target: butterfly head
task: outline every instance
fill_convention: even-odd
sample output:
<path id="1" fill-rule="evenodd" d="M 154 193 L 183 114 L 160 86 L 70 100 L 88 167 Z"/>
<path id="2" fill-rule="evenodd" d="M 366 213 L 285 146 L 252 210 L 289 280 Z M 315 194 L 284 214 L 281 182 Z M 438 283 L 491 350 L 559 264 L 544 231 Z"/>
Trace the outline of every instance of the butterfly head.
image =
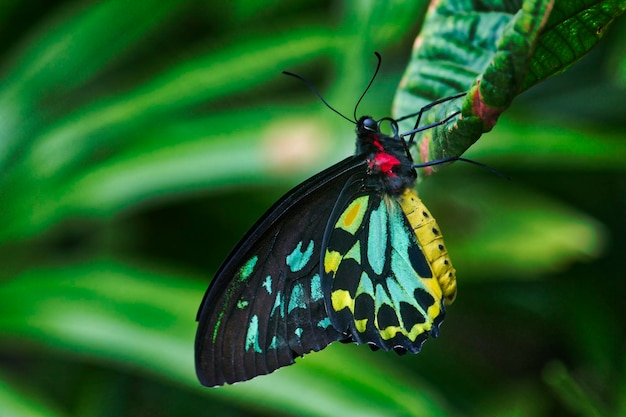
<path id="1" fill-rule="evenodd" d="M 369 116 L 363 116 L 356 121 L 357 145 L 357 154 L 364 155 L 367 162 L 369 183 L 386 194 L 396 195 L 404 191 L 408 187 L 412 187 L 416 178 L 416 174 L 413 168 L 413 161 L 404 141 L 399 136 L 397 132 L 397 124 L 393 118 L 383 118 L 378 121 Z M 391 135 L 382 132 L 381 124 L 388 123 L 391 130 Z"/>
<path id="2" fill-rule="evenodd" d="M 360 136 L 370 134 L 379 134 L 390 137 L 398 141 L 402 141 L 399 135 L 399 130 L 398 125 L 395 119 L 388 117 L 386 117 L 376 120 L 370 116 L 361 116 L 356 122 L 356 130 L 357 136 Z M 383 123 L 387 123 L 390 130 L 390 134 L 383 133 L 382 128 Z"/>
<path id="3" fill-rule="evenodd" d="M 363 116 L 356 122 L 356 131 L 357 135 L 361 134 L 374 133 L 379 133 L 379 126 L 377 121 L 370 116 Z"/>

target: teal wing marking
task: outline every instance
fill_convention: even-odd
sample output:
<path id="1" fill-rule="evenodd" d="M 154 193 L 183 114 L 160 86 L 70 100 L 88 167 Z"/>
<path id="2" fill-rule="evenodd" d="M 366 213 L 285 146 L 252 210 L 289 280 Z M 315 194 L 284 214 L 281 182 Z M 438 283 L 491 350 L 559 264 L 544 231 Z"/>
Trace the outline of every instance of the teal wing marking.
<path id="1" fill-rule="evenodd" d="M 328 226 L 325 237 L 324 273 L 322 279 L 330 319 L 334 327 L 350 335 L 355 342 L 364 343 L 386 350 L 394 349 L 417 353 L 428 336 L 436 337 L 444 314 L 440 291 L 429 264 L 401 207 L 394 197 L 356 191 L 345 193 L 336 206 Z"/>
<path id="2" fill-rule="evenodd" d="M 436 336 L 444 314 L 443 299 L 451 303 L 456 292 L 455 275 L 436 224 L 413 190 L 417 174 L 409 148 L 416 132 L 436 125 L 419 126 L 422 113 L 437 104 L 461 97 L 461 94 L 437 101 L 404 118 L 415 117 L 415 130 L 400 135 L 396 120 L 387 117 L 377 120 L 365 115 L 356 120 L 356 154 L 315 175 L 293 189 L 271 207 L 241 240 L 217 271 L 202 301 L 197 318 L 199 322 L 195 346 L 195 362 L 197 375 L 202 385 L 213 386 L 243 381 L 293 363 L 297 356 L 322 349 L 333 341 L 353 341 L 386 350 L 418 352 L 424 340 L 430 335 Z M 394 135 L 390 136 L 379 129 L 384 121 Z M 437 125 L 445 123 L 459 113 L 454 113 Z"/>
<path id="3" fill-rule="evenodd" d="M 308 244 L 306 249 L 302 252 L 302 241 L 298 242 L 297 247 L 286 257 L 286 262 L 292 272 L 297 272 L 303 269 L 309 262 L 313 254 L 314 248 L 314 243 L 311 239 Z"/>
<path id="4" fill-rule="evenodd" d="M 212 386 L 246 380 L 294 363 L 295 358 L 312 351 L 318 351 L 334 341 L 347 338 L 333 327 L 326 310 L 320 266 L 323 236 L 334 206 L 348 179 L 364 169 L 364 158 L 353 157 L 343 161 L 301 184 L 276 203 L 242 240 L 217 272 L 202 302 L 198 317 L 199 324 L 196 339 L 196 368 L 199 379 L 204 385 Z"/>

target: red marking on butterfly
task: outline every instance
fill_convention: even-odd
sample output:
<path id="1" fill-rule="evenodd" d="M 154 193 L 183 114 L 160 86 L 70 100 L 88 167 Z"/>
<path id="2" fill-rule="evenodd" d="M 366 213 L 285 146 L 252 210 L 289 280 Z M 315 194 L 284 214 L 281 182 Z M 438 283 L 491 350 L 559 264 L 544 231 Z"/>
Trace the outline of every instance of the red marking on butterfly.
<path id="1" fill-rule="evenodd" d="M 372 143 L 380 152 L 384 151 L 384 148 L 382 144 L 381 144 L 377 135 L 375 135 L 373 136 L 374 140 Z"/>
<path id="2" fill-rule="evenodd" d="M 396 175 L 393 171 L 393 168 L 401 164 L 399 160 L 394 156 L 390 154 L 381 152 L 376 154 L 373 159 L 369 159 L 369 165 L 370 169 L 375 171 L 380 172 L 390 177 L 396 177 Z"/>

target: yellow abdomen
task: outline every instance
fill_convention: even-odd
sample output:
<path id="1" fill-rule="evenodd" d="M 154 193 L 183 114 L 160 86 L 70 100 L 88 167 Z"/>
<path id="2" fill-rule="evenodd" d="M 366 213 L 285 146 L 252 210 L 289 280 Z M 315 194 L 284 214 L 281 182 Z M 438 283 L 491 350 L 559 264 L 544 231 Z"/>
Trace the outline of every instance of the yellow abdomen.
<path id="1" fill-rule="evenodd" d="M 434 278 L 436 278 L 441 288 L 445 304 L 449 304 L 454 301 L 456 294 L 456 282 L 455 269 L 453 268 L 448 255 L 447 249 L 444 244 L 441 232 L 434 218 L 412 188 L 408 188 L 397 199 L 402 209 L 414 231 L 417 241 L 424 253 L 425 257 L 431 268 Z"/>

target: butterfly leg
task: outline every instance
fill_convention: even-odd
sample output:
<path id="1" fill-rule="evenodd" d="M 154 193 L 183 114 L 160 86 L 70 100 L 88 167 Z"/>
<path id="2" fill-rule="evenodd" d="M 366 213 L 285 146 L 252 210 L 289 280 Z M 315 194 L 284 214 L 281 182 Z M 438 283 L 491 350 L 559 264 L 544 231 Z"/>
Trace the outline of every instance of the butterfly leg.
<path id="1" fill-rule="evenodd" d="M 403 138 L 411 134 L 406 146 L 410 147 L 414 140 L 415 134 L 421 131 L 427 130 L 440 125 L 444 124 L 461 112 L 457 112 L 440 121 L 429 124 L 425 126 L 419 127 L 422 115 L 433 107 L 445 102 L 450 101 L 465 96 L 467 92 L 462 93 L 436 100 L 421 108 L 418 112 L 403 116 L 395 120 L 398 122 L 417 116 L 417 119 L 413 129 L 400 135 Z"/>

